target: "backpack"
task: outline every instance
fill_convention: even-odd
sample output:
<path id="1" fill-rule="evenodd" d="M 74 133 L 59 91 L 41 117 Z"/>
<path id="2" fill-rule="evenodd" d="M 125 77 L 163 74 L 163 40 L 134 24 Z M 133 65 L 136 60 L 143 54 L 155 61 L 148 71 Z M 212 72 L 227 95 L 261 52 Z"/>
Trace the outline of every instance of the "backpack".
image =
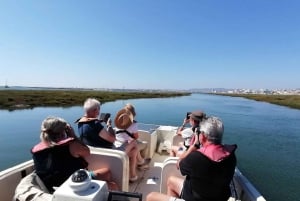
<path id="1" fill-rule="evenodd" d="M 23 178 L 17 186 L 15 190 L 15 193 L 12 201 L 51 201 L 52 199 L 52 194 L 50 194 L 46 187 L 35 171 Z"/>

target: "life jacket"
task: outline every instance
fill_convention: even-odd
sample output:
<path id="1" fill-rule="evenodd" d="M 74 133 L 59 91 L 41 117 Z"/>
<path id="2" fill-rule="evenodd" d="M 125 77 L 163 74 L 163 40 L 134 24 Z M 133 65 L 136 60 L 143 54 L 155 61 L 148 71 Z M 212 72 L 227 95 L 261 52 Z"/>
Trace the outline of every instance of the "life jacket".
<path id="1" fill-rule="evenodd" d="M 50 193 L 54 191 L 53 187 L 57 187 L 61 185 L 64 181 L 78 169 L 83 169 L 87 168 L 88 164 L 84 158 L 80 157 L 76 157 L 72 156 L 69 150 L 69 141 L 67 143 L 47 148 L 36 152 L 32 152 L 33 162 L 34 160 L 34 166 L 37 174 L 45 184 Z"/>
<path id="2" fill-rule="evenodd" d="M 110 142 L 106 140 L 99 136 L 99 132 L 103 129 L 104 129 L 103 124 L 102 126 L 101 121 L 95 118 L 91 118 L 86 121 L 80 121 L 80 119 L 75 122 L 78 123 L 78 127 L 79 137 L 82 142 L 90 146 L 105 148 L 113 148 L 113 143 Z"/>

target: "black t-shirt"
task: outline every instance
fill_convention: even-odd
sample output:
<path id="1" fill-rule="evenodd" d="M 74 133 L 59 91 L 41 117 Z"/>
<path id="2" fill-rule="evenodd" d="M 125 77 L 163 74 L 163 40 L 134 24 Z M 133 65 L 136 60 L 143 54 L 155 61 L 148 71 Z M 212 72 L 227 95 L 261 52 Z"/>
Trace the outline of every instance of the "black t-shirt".
<path id="1" fill-rule="evenodd" d="M 180 162 L 180 170 L 182 174 L 187 176 L 184 182 L 182 193 L 182 198 L 188 201 L 227 201 L 230 195 L 230 183 L 232 179 L 234 172 L 236 164 L 236 157 L 234 151 L 225 159 L 219 162 L 213 161 L 200 152 L 198 151 L 192 152 Z"/>
<path id="2" fill-rule="evenodd" d="M 84 143 L 91 146 L 105 148 L 113 148 L 113 143 L 110 142 L 104 139 L 99 136 L 100 131 L 104 128 L 100 121 L 98 120 L 90 120 L 92 121 L 82 122 L 78 122 L 78 129 L 80 137 L 80 138 L 83 142 Z"/>

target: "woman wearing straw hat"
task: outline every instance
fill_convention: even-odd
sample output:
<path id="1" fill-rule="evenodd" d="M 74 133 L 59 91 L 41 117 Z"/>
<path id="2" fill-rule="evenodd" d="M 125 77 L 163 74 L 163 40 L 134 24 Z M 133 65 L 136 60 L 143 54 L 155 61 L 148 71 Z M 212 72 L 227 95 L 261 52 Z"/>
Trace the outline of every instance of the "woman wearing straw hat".
<path id="1" fill-rule="evenodd" d="M 117 112 L 116 117 L 115 115 L 114 123 L 117 129 L 116 130 L 116 139 L 114 143 L 117 149 L 125 151 L 129 156 L 130 174 L 131 176 L 130 181 L 132 182 L 137 180 L 138 178 L 137 173 L 136 175 L 137 157 L 139 150 L 136 141 L 133 135 L 133 134 L 128 131 L 127 130 L 133 122 L 133 116 L 131 112 L 129 110 L 125 109 L 121 109 L 121 110 Z"/>
<path id="2" fill-rule="evenodd" d="M 130 146 L 126 147 L 116 147 L 114 144 L 116 138 L 114 130 L 112 128 L 110 118 L 106 123 L 106 130 L 99 119 L 100 109 L 100 102 L 96 99 L 92 98 L 88 98 L 84 103 L 84 108 L 85 112 L 84 116 L 77 120 L 78 125 L 78 129 L 80 136 L 81 140 L 86 144 L 92 146 L 104 148 L 116 149 L 124 151 L 128 155 L 130 162 L 130 177 L 129 181 L 133 182 L 137 180 L 138 178 L 135 167 L 136 167 L 136 161 L 138 150 L 137 146 L 133 142 Z"/>
<path id="3" fill-rule="evenodd" d="M 147 166 L 150 161 L 150 159 L 143 159 L 146 154 L 148 148 L 148 144 L 146 141 L 142 141 L 137 138 L 139 138 L 138 127 L 137 121 L 134 119 L 136 115 L 135 109 L 133 105 L 129 103 L 127 103 L 122 110 L 119 111 L 115 119 L 115 126 L 118 128 L 116 136 L 115 146 L 121 146 L 125 143 L 129 141 L 135 140 L 137 144 L 139 151 L 137 155 L 137 164 L 140 169 L 145 169 L 149 167 Z M 128 110 L 131 114 L 130 113 L 128 117 L 130 118 L 126 119 L 122 118 L 122 113 L 128 113 Z"/>

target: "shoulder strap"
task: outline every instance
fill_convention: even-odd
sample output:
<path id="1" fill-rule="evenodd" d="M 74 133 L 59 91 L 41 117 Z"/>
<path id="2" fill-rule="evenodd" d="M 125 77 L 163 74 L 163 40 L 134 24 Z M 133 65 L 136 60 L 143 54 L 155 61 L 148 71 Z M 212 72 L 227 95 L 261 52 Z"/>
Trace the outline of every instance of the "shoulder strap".
<path id="1" fill-rule="evenodd" d="M 115 132 L 117 133 L 116 134 L 125 132 L 125 133 L 131 137 L 131 138 L 135 139 L 134 135 L 128 131 L 126 130 L 119 130 Z"/>
<path id="2" fill-rule="evenodd" d="M 91 122 L 90 121 L 100 120 L 97 118 L 88 118 L 85 116 L 82 117 L 77 119 L 74 123 Z"/>

